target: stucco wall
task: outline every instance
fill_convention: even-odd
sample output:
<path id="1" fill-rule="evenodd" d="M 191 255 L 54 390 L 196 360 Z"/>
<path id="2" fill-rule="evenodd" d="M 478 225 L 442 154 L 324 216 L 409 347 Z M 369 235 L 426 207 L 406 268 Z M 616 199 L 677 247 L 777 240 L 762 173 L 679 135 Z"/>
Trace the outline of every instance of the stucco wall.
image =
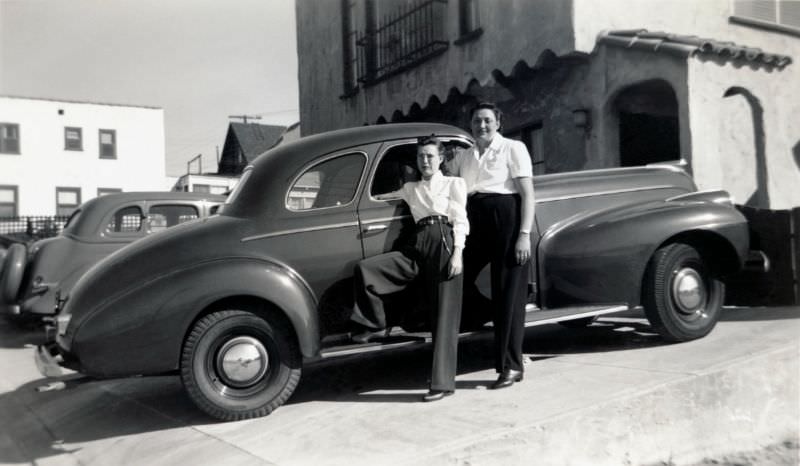
<path id="1" fill-rule="evenodd" d="M 694 151 L 694 169 L 698 187 L 706 189 L 721 187 L 731 191 L 739 203 L 761 208 L 784 209 L 800 206 L 800 85 L 800 75 L 796 63 L 781 70 L 769 71 L 731 64 L 695 59 L 689 60 L 689 104 L 692 109 L 690 120 Z M 732 95 L 724 97 L 729 89 Z"/>
<path id="2" fill-rule="evenodd" d="M 525 0 L 504 0 L 500 2 L 478 1 L 480 24 L 484 31 L 479 39 L 460 45 L 452 44 L 458 37 L 458 2 L 446 2 L 446 36 L 451 44 L 446 52 L 404 73 L 367 88 L 361 88 L 355 96 L 340 99 L 343 89 L 342 39 L 340 1 L 296 0 L 300 104 L 300 113 L 303 135 L 339 128 L 375 122 L 381 115 L 389 121 L 397 108 L 406 114 L 414 103 L 424 107 L 433 95 L 443 102 L 452 88 L 464 91 L 472 80 L 485 84 L 492 82 L 492 71 L 498 69 L 508 75 L 520 59 L 533 66 L 546 49 L 559 55 L 568 53 L 574 49 L 572 29 L 572 0 L 542 0 L 535 3 Z"/>
<path id="3" fill-rule="evenodd" d="M 96 196 L 98 188 L 116 188 L 124 191 L 169 190 L 165 173 L 164 116 L 162 109 L 0 97 L 0 122 L 18 124 L 20 136 L 20 155 L 0 154 L 0 185 L 18 186 L 18 214 L 23 215 L 51 215 L 56 213 L 56 187 L 80 187 L 82 203 Z M 99 129 L 116 130 L 116 159 L 99 159 Z M 64 130 L 65 126 L 82 128 L 83 151 L 64 150 Z"/>

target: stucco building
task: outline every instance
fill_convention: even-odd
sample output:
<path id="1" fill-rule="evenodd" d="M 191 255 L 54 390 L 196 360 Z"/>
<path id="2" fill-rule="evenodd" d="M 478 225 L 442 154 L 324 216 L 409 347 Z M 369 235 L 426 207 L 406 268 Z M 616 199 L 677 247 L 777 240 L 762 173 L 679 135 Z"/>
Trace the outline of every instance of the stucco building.
<path id="1" fill-rule="evenodd" d="M 161 108 L 0 96 L 0 217 L 58 215 L 67 215 L 84 201 L 103 194 L 124 191 L 164 191 L 169 189 L 165 171 L 164 113 Z"/>
<path id="2" fill-rule="evenodd" d="M 638 0 L 356 0 L 329 1 L 296 0 L 300 109 L 303 136 L 343 127 L 406 121 L 437 121 L 468 127 L 468 110 L 479 100 L 496 101 L 505 113 L 503 133 L 524 141 L 531 150 L 536 174 L 639 164 L 685 159 L 700 189 L 727 188 L 739 204 L 760 208 L 789 209 L 800 205 L 800 72 L 795 61 L 800 55 L 800 2 L 717 0 L 672 0 L 657 2 Z"/>

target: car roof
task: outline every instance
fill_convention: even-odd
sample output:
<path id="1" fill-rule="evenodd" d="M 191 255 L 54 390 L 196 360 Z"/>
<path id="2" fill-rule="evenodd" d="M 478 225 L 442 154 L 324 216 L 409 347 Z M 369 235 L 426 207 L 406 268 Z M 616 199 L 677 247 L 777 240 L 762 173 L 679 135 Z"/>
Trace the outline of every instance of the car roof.
<path id="1" fill-rule="evenodd" d="M 80 215 L 65 229 L 65 233 L 80 236 L 92 236 L 96 233 L 99 223 L 103 221 L 109 212 L 123 205 L 136 202 L 161 201 L 169 202 L 184 201 L 208 201 L 214 203 L 223 203 L 227 196 L 207 193 L 183 192 L 154 192 L 133 192 L 115 193 L 97 197 L 85 202 L 79 207 Z"/>
<path id="2" fill-rule="evenodd" d="M 286 183 L 303 167 L 329 154 L 391 141 L 414 139 L 419 137 L 433 135 L 446 138 L 459 138 L 472 141 L 468 132 L 454 126 L 437 123 L 399 123 L 357 127 L 332 131 L 305 137 L 295 141 L 284 143 L 267 151 L 254 160 L 249 180 L 243 185 L 235 201 L 225 209 L 223 215 L 246 216 L 256 213 L 268 214 L 266 207 L 274 196 L 283 197 Z"/>

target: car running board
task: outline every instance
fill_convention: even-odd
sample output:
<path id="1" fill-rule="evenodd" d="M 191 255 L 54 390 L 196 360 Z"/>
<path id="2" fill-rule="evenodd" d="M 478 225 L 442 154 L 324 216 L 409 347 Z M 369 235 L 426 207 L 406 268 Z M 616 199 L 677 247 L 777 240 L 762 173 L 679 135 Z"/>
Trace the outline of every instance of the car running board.
<path id="1" fill-rule="evenodd" d="M 424 345 L 432 342 L 431 332 L 408 333 L 401 330 L 397 332 L 392 332 L 389 337 L 377 338 L 372 342 L 364 344 L 357 344 L 345 339 L 346 344 L 333 345 L 321 351 L 318 357 L 308 359 L 306 362 L 310 362 L 360 354 L 383 351 L 407 347 Z M 530 327 L 555 323 L 563 321 L 594 317 L 621 312 L 630 310 L 627 305 L 600 306 L 585 306 L 562 308 L 554 310 L 542 310 L 529 303 L 526 307 L 526 314 L 525 327 Z M 459 340 L 486 334 L 492 332 L 492 324 L 488 323 L 478 330 L 459 333 Z"/>

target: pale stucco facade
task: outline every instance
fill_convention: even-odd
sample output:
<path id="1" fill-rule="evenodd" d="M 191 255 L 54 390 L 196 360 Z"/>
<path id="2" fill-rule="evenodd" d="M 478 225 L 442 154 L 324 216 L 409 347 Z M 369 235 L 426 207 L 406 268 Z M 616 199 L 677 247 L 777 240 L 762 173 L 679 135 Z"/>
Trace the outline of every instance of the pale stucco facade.
<path id="1" fill-rule="evenodd" d="M 447 49 L 397 73 L 374 82 L 360 83 L 356 92 L 344 93 L 343 36 L 343 3 L 297 0 L 300 109 L 304 135 L 345 127 L 396 121 L 441 121 L 466 127 L 468 109 L 479 100 L 497 101 L 506 114 L 504 131 L 520 139 L 534 131 L 542 151 L 540 173 L 627 165 L 652 161 L 684 158 L 701 189 L 728 189 L 738 203 L 762 208 L 785 209 L 800 206 L 800 119 L 796 118 L 800 104 L 800 28 L 795 31 L 757 27 L 737 21 L 734 2 L 727 0 L 675 0 L 655 3 L 647 0 L 473 0 L 481 33 L 461 41 L 459 1 L 436 2 L 441 20 L 436 23 L 447 42 Z M 638 38 L 625 33 L 606 41 L 600 37 L 617 30 L 646 30 L 665 34 L 649 48 L 624 43 Z M 731 56 L 719 47 L 750 52 L 760 48 L 768 57 Z M 353 0 L 355 15 L 369 0 Z M 396 6 L 404 2 L 377 0 L 372 4 Z M 694 36 L 710 40 L 713 50 L 704 48 L 707 42 L 689 40 Z M 655 132 L 652 140 L 638 138 L 636 133 Z M 641 113 L 651 119 L 640 122 Z"/>
<path id="2" fill-rule="evenodd" d="M 64 199 L 70 198 L 84 202 L 103 192 L 124 191 L 167 191 L 170 187 L 165 172 L 164 112 L 161 108 L 142 107 L 0 96 L 0 124 L 15 125 L 18 132 L 18 151 L 0 153 L 0 187 L 14 187 L 16 192 L 17 216 L 57 214 L 57 189 L 69 189 L 69 194 Z M 71 149 L 67 148 L 65 128 L 80 128 L 80 141 Z M 105 138 L 107 150 L 114 149 L 101 156 L 101 137 Z"/>

